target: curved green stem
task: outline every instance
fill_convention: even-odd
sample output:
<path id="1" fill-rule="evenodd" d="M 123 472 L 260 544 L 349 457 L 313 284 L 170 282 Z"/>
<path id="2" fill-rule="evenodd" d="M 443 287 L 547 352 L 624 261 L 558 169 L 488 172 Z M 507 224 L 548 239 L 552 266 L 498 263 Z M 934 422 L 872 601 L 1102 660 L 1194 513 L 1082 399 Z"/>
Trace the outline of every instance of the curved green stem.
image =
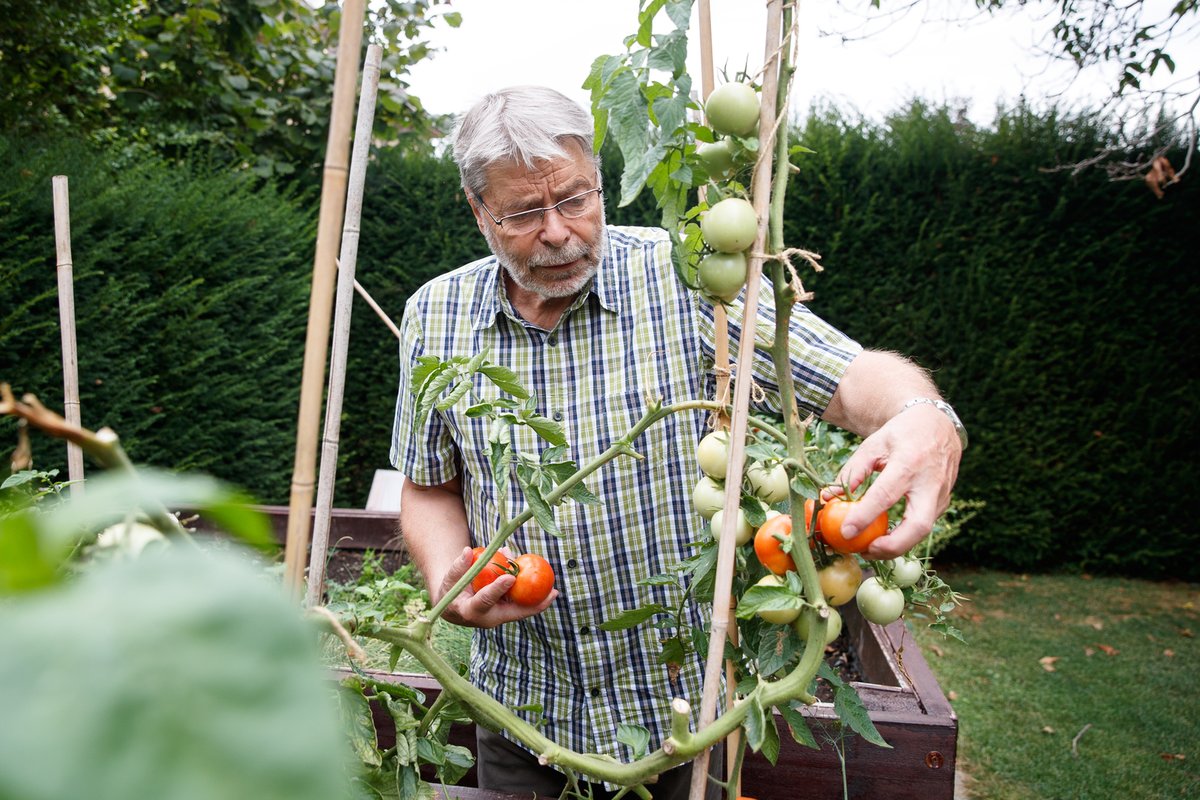
<path id="1" fill-rule="evenodd" d="M 816 700 L 806 690 L 825 648 L 809 646 L 797 669 L 777 682 L 759 684 L 744 701 L 729 709 L 710 725 L 683 741 L 668 738 L 660 749 L 634 762 L 624 763 L 563 748 L 544 736 L 539 729 L 519 717 L 509 708 L 475 686 L 435 651 L 423 636 L 421 626 L 412 625 L 405 628 L 382 627 L 363 634 L 402 647 L 416 658 L 442 686 L 443 690 L 462 700 L 467 711 L 476 722 L 491 730 L 506 730 L 547 763 L 575 770 L 591 778 L 624 786 L 642 784 L 652 776 L 689 761 L 727 736 L 744 722 L 750 703 L 756 700 L 764 710 L 796 699 L 810 704 Z"/>
<path id="2" fill-rule="evenodd" d="M 656 402 L 627 433 L 601 454 L 559 484 L 544 500 L 552 509 L 567 495 L 570 490 L 605 464 L 621 455 L 637 455 L 630 444 L 654 423 L 674 413 L 693 410 L 719 410 L 722 406 L 714 401 L 692 400 L 664 406 Z M 439 618 L 445 610 L 485 566 L 490 559 L 507 541 L 514 531 L 533 517 L 532 509 L 526 507 L 521 513 L 504 523 L 493 537 L 490 543 L 467 571 L 430 611 L 426 619 L 431 622 Z"/>

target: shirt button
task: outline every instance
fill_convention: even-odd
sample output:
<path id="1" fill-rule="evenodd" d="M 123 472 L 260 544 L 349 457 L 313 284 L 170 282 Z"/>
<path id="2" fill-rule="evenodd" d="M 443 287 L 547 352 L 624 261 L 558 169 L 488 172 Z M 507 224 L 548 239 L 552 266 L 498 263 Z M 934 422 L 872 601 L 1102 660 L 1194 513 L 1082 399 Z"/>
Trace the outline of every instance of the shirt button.
<path id="1" fill-rule="evenodd" d="M 590 690 L 590 695 L 593 697 L 600 697 L 601 690 L 597 687 L 595 687 Z"/>
<path id="2" fill-rule="evenodd" d="M 555 411 L 553 414 L 553 419 L 560 422 L 564 419 L 564 415 L 562 411 Z"/>
<path id="3" fill-rule="evenodd" d="M 566 566 L 570 569 L 576 569 L 578 566 L 578 562 L 575 558 L 571 558 L 566 562 Z"/>
<path id="4" fill-rule="evenodd" d="M 590 635 L 591 631 L 590 627 L 586 625 L 580 627 L 579 631 L 581 635 Z"/>
<path id="5" fill-rule="evenodd" d="M 556 346 L 558 342 L 558 338 L 557 334 L 552 334 L 547 337 L 547 344 L 551 346 Z"/>

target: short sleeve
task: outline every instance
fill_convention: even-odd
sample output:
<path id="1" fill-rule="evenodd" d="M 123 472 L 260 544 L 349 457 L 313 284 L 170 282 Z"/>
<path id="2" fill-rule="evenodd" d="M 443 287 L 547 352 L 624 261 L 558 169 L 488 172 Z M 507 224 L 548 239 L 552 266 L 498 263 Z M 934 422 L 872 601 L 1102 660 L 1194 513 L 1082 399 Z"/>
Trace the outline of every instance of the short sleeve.
<path id="1" fill-rule="evenodd" d="M 789 344 L 791 369 L 799 407 L 819 416 L 824 412 L 849 364 L 863 350 L 860 344 L 811 311 L 804 304 L 793 304 L 789 326 L 790 331 Z M 768 277 L 763 276 L 760 283 L 752 373 L 755 382 L 766 394 L 764 405 L 777 412 L 781 409 L 777 378 L 769 350 L 775 334 L 775 315 L 773 289 Z M 707 356 L 712 357 L 715 338 L 715 314 L 713 306 L 699 297 L 702 342 Z M 744 311 L 744 293 L 727 308 L 731 352 L 735 352 L 740 341 Z"/>
<path id="2" fill-rule="evenodd" d="M 390 455 L 392 465 L 414 483 L 426 486 L 442 484 L 458 475 L 458 467 L 452 435 L 441 414 L 434 408 L 424 420 L 415 420 L 415 397 L 412 390 L 412 375 L 426 349 L 418 303 L 409 302 L 401 326 L 398 391 Z"/>

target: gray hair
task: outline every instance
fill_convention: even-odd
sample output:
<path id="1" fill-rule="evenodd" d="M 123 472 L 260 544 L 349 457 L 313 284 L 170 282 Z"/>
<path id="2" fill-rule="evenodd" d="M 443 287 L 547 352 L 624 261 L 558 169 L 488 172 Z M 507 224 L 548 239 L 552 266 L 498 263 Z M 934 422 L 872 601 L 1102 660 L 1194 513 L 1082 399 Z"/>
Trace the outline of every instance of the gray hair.
<path id="1" fill-rule="evenodd" d="M 453 151 L 464 190 L 479 194 L 485 189 L 486 169 L 499 162 L 517 162 L 533 170 L 539 160 L 569 157 L 563 146 L 564 140 L 575 139 L 581 146 L 584 153 L 592 154 L 594 125 L 591 115 L 575 102 L 555 90 L 540 86 L 515 86 L 488 94 L 460 117 L 454 130 Z M 600 158 L 593 156 L 598 166 Z"/>

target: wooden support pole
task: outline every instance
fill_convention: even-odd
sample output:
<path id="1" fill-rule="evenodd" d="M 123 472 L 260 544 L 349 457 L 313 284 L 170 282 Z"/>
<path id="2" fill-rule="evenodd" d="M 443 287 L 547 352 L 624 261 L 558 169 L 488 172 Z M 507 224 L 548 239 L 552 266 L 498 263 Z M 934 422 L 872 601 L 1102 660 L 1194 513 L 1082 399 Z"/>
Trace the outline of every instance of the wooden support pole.
<path id="1" fill-rule="evenodd" d="M 325 159 L 301 384 L 294 466 L 291 486 L 285 555 L 284 586 L 298 599 L 301 595 L 304 568 L 307 562 L 317 446 L 329 335 L 334 280 L 346 194 L 350 139 L 354 110 L 354 100 L 365 15 L 365 0 L 345 0 L 342 11 L 337 50 L 331 118 Z"/>
<path id="2" fill-rule="evenodd" d="M 333 338 L 329 369 L 330 373 L 312 542 L 308 571 L 306 607 L 321 605 L 325 578 L 325 561 L 328 549 L 330 522 L 340 440 L 340 429 L 352 309 L 356 283 L 355 276 L 366 168 L 369 156 L 383 48 L 372 44 L 368 49 L 364 65 L 351 164 L 338 270 Z"/>
<path id="3" fill-rule="evenodd" d="M 68 176 L 59 175 L 52 178 L 53 207 L 56 244 L 56 264 L 60 319 L 64 390 L 64 419 L 76 427 L 81 427 L 81 412 L 78 377 L 78 366 L 73 285 L 73 265 L 70 234 Z M 84 475 L 83 451 L 78 444 L 68 441 L 67 448 L 70 489 L 72 496 L 82 496 Z"/>
<path id="4" fill-rule="evenodd" d="M 768 215 L 771 187 L 773 149 L 782 23 L 782 0 L 769 0 L 759 126 L 760 156 L 755 168 L 752 184 L 753 205 L 758 219 L 758 230 L 749 261 L 742 330 L 738 348 L 739 357 L 735 382 L 726 485 L 737 487 L 741 485 L 748 418 L 749 400 L 763 255 L 767 245 Z M 699 724 L 700 730 L 713 722 L 715 714 L 724 654 L 724 647 L 732 616 L 730 607 L 736 543 L 730 529 L 720 539 L 715 577 L 711 627 Z M 706 788 L 710 751 L 704 751 L 693 761 L 690 800 L 703 800 Z M 723 517 L 727 525 L 733 523 L 740 503 L 740 491 L 726 492 Z"/>

